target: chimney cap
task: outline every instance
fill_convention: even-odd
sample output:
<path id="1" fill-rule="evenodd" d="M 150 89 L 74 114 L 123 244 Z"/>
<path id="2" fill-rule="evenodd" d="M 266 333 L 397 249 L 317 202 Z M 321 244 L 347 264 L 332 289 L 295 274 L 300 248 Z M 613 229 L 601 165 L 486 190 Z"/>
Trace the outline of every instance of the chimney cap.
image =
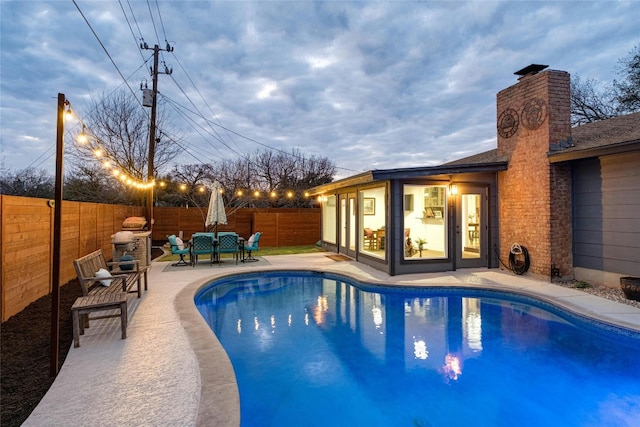
<path id="1" fill-rule="evenodd" d="M 523 76 L 531 74 L 536 74 L 541 71 L 549 67 L 546 65 L 536 64 L 532 64 L 520 70 L 519 70 L 514 73 L 516 75 Z"/>

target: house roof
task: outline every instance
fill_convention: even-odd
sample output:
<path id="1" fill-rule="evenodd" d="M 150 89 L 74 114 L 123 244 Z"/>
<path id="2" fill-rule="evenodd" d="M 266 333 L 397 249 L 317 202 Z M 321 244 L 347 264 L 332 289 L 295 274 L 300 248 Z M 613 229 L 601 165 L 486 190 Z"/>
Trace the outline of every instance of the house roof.
<path id="1" fill-rule="evenodd" d="M 443 176 L 448 177 L 452 175 L 468 173 L 479 173 L 496 172 L 502 170 L 506 170 L 508 165 L 506 161 L 494 162 L 485 161 L 487 162 L 456 164 L 445 164 L 439 166 L 372 170 L 313 188 L 309 190 L 312 195 L 330 192 L 342 188 L 365 184 L 373 182 L 394 179 L 406 179 Z"/>
<path id="2" fill-rule="evenodd" d="M 551 163 L 594 157 L 605 155 L 617 154 L 640 149 L 640 112 L 578 126 L 572 129 L 572 137 L 564 143 L 561 149 L 547 153 Z"/>
<path id="3" fill-rule="evenodd" d="M 443 165 L 451 166 L 456 165 L 477 164 L 506 163 L 508 162 L 508 157 L 504 155 L 500 156 L 496 148 L 488 151 L 484 152 L 460 159 L 446 163 Z"/>
<path id="4" fill-rule="evenodd" d="M 570 139 L 562 143 L 560 149 L 547 153 L 551 163 L 627 152 L 636 151 L 640 148 L 640 112 L 587 124 L 572 128 L 572 135 Z M 450 162 L 442 166 L 504 162 L 508 161 L 507 156 L 499 156 L 496 148 L 488 151 Z"/>
<path id="5" fill-rule="evenodd" d="M 547 154 L 551 163 L 635 151 L 640 150 L 640 112 L 573 127 L 571 139 L 560 144 L 562 148 Z M 485 172 L 495 172 L 508 169 L 508 156 L 499 155 L 497 148 L 484 152 L 433 167 L 424 167 L 372 170 L 310 189 L 312 194 L 326 193 L 337 189 L 391 179 L 409 179 L 413 178 L 443 176 L 457 174 Z"/>

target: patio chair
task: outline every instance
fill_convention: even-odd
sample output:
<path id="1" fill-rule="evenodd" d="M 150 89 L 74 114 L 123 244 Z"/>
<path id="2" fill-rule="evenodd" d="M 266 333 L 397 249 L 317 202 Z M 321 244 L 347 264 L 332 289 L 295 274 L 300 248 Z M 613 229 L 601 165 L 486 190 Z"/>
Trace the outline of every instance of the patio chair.
<path id="1" fill-rule="evenodd" d="M 370 250 L 376 250 L 377 248 L 377 239 L 375 235 L 373 230 L 369 228 L 365 228 L 364 231 L 364 236 L 363 245 L 365 249 Z"/>
<path id="2" fill-rule="evenodd" d="M 171 266 L 187 266 L 189 265 L 184 258 L 185 255 L 190 254 L 189 248 L 185 247 L 183 243 L 181 244 L 182 240 L 178 241 L 178 238 L 174 235 L 169 235 L 168 239 L 171 246 L 171 253 L 174 255 L 180 255 L 180 260 L 176 263 Z"/>
<path id="3" fill-rule="evenodd" d="M 210 262 L 213 263 L 215 259 L 215 249 L 213 237 L 210 235 L 199 235 L 195 234 L 192 236 L 190 250 L 191 248 L 191 263 L 194 268 L 198 261 L 198 255 L 210 255 Z"/>
<path id="4" fill-rule="evenodd" d="M 237 265 L 238 260 L 239 246 L 239 239 L 237 234 L 223 234 L 219 233 L 218 236 L 218 246 L 217 244 L 218 255 L 225 253 L 229 253 L 233 254 Z"/>
<path id="5" fill-rule="evenodd" d="M 259 241 L 261 236 L 261 232 L 257 232 L 247 240 L 247 244 L 244 247 L 244 251 L 248 251 L 247 256 L 242 259 L 242 262 L 253 262 L 259 260 L 252 256 L 252 251 L 258 251 Z"/>

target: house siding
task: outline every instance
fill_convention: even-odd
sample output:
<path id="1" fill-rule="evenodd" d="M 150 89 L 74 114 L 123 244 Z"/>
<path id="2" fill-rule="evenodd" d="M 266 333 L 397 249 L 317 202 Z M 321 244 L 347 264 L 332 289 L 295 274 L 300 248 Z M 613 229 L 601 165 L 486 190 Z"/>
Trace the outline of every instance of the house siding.
<path id="1" fill-rule="evenodd" d="M 581 268 L 625 275 L 640 276 L 640 200 L 640 153 L 628 153 L 630 154 L 603 157 L 573 162 L 573 191 L 574 211 L 573 215 L 574 265 Z"/>

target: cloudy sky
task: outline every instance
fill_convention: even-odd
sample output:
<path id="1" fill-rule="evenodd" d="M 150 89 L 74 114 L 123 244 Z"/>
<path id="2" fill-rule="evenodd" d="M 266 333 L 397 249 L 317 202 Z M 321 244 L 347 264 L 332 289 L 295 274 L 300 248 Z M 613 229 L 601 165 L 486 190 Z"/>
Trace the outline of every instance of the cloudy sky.
<path id="1" fill-rule="evenodd" d="M 149 81 L 152 51 L 138 49 L 141 37 L 150 46 L 172 44 L 174 52 L 162 52 L 160 69 L 173 68 L 173 75 L 159 75 L 160 99 L 171 120 L 167 131 L 186 149 L 175 163 L 188 164 L 236 158 L 262 149 L 299 150 L 309 156 L 329 157 L 338 167 L 338 178 L 371 169 L 437 165 L 496 147 L 495 93 L 517 82 L 514 72 L 534 62 L 605 84 L 618 77 L 618 62 L 640 43 L 640 2 L 516 1 L 370 2 L 326 1 L 200 1 L 128 0 L 110 1 L 68 0 L 50 1 L 0 0 L 1 38 L 1 115 L 0 166 L 4 171 L 32 167 L 54 171 L 57 93 L 64 93 L 79 116 L 87 115 L 91 101 L 124 85 L 123 77 L 141 99 L 140 82 Z"/>

